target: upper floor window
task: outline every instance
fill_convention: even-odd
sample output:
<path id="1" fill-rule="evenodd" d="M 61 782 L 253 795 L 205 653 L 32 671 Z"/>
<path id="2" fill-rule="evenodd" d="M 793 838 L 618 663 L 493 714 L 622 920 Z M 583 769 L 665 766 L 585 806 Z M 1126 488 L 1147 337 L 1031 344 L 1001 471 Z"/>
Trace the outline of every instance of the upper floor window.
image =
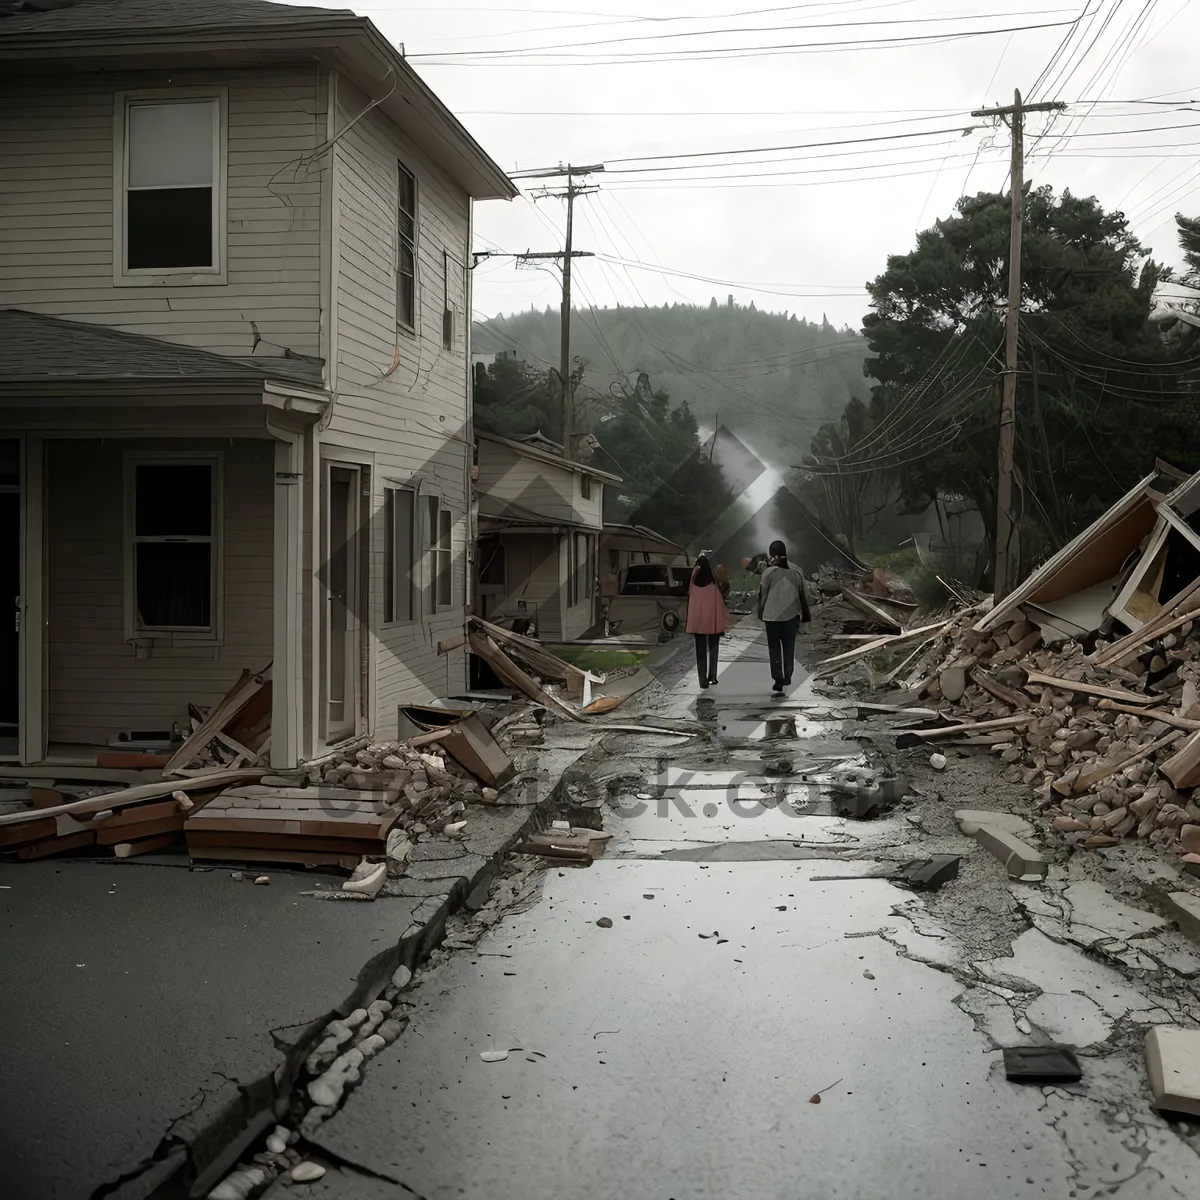
<path id="1" fill-rule="evenodd" d="M 416 321 L 416 249 L 417 227 L 417 193 L 415 177 L 402 164 L 398 164 L 397 243 L 396 276 L 396 318 L 398 326 L 415 331 Z"/>
<path id="2" fill-rule="evenodd" d="M 114 207 L 118 278 L 126 282 L 153 282 L 162 277 L 206 276 L 201 282 L 211 282 L 223 272 L 223 186 L 224 96 L 195 94 L 189 90 L 184 93 L 128 93 L 118 96 L 117 152 L 119 156 L 118 193 Z"/>

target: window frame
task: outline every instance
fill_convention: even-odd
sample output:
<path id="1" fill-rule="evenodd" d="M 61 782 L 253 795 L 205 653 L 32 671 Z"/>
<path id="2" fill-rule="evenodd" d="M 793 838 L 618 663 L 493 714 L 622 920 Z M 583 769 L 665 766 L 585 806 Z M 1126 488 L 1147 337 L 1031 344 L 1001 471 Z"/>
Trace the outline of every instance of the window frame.
<path id="1" fill-rule="evenodd" d="M 223 644 L 224 614 L 224 485 L 223 454 L 219 451 L 126 451 L 123 456 L 123 528 L 122 532 L 124 564 L 123 583 L 124 630 L 126 643 L 148 642 L 192 646 L 219 646 Z M 186 541 L 207 542 L 210 546 L 210 621 L 208 627 L 141 627 L 137 613 L 136 546 L 140 543 L 136 533 L 136 480 L 138 466 L 204 465 L 210 467 L 212 474 L 211 513 L 211 534 L 206 538 L 187 536 Z M 166 537 L 155 536 L 142 539 L 148 542 L 164 541 Z"/>
<path id="2" fill-rule="evenodd" d="M 395 291 L 395 322 L 397 331 L 415 336 L 419 320 L 418 287 L 419 264 L 418 257 L 420 202 L 418 181 L 416 174 L 397 158 L 396 184 L 395 253 L 394 273 Z M 402 273 L 402 250 L 406 245 L 412 256 L 411 289 L 411 324 L 401 316 L 401 280 L 408 277 Z M 402 207 L 402 196 L 401 181 L 406 176 L 412 183 L 412 210 L 409 214 Z M 409 216 L 412 223 L 412 235 L 409 239 L 403 232 L 401 214 Z"/>
<path id="3" fill-rule="evenodd" d="M 592 500 L 593 479 L 587 472 L 579 472 L 580 486 L 580 494 L 582 499 L 587 500 Z"/>
<path id="4" fill-rule="evenodd" d="M 384 558 L 383 625 L 388 628 L 412 625 L 418 618 L 418 584 L 417 577 L 420 559 L 418 553 L 419 538 L 417 521 L 419 497 L 414 487 L 385 482 L 383 505 L 381 511 L 383 528 Z M 411 502 L 408 525 L 408 561 L 403 563 L 399 541 L 401 525 L 397 523 L 396 502 L 394 497 L 401 493 L 409 497 Z M 400 587 L 406 577 L 408 590 L 407 615 L 399 615 L 401 606 L 397 602 Z"/>
<path id="5" fill-rule="evenodd" d="M 228 88 L 214 85 L 205 87 L 158 88 L 117 91 L 114 96 L 113 145 L 113 282 L 116 287 L 226 285 L 228 266 L 227 243 L 228 221 Z M 204 99 L 214 104 L 212 242 L 214 263 L 210 266 L 184 269 L 142 268 L 129 269 L 126 264 L 129 127 L 129 109 L 142 103 L 192 102 Z"/>
<path id="6" fill-rule="evenodd" d="M 453 549 L 456 518 L 453 508 L 445 503 L 440 491 L 422 490 L 418 498 L 422 504 L 421 527 L 422 535 L 422 593 L 425 616 L 432 617 L 454 608 Z M 439 598 L 438 585 L 443 567 L 446 572 L 448 599 L 444 601 Z M 441 524 L 443 515 L 448 521 L 446 546 L 440 545 Z"/>

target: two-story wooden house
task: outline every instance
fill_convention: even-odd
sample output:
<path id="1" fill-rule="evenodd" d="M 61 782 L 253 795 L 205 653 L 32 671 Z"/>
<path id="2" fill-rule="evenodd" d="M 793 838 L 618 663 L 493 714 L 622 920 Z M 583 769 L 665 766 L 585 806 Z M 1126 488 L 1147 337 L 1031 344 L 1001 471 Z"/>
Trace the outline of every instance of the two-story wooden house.
<path id="1" fill-rule="evenodd" d="M 561 447 L 537 436 L 518 441 L 482 432 L 477 434 L 478 479 L 477 488 L 479 541 L 476 593 L 480 615 L 495 622 L 530 619 L 544 641 L 566 641 L 580 637 L 598 622 L 598 539 L 603 529 L 603 490 L 605 483 L 620 484 L 622 479 L 584 463 L 564 460 Z"/>
<path id="2" fill-rule="evenodd" d="M 448 694 L 466 683 L 462 631 L 470 534 L 470 248 L 473 199 L 513 198 L 515 187 L 370 21 L 352 13 L 247 0 L 10 0 L 0 13 L 0 609 L 13 607 L 0 648 L 0 755 L 33 763 L 107 742 L 119 733 L 186 726 L 189 702 L 213 704 L 245 669 L 272 667 L 272 762 L 286 766 L 356 733 L 394 734 L 397 703 Z"/>

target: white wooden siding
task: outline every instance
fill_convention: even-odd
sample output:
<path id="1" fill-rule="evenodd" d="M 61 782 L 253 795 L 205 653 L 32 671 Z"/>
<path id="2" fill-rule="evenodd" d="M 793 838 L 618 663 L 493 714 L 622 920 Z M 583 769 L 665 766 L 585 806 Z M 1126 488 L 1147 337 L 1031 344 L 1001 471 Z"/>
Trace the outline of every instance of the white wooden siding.
<path id="1" fill-rule="evenodd" d="M 49 738 L 52 743 L 105 743 L 124 728 L 163 729 L 176 722 L 186 729 L 188 701 L 206 705 L 217 702 L 244 669 L 259 670 L 271 661 L 273 650 L 273 574 L 274 447 L 268 440 L 50 440 L 47 476 L 48 566 L 48 696 Z M 124 638 L 123 452 L 127 450 L 220 451 L 224 458 L 224 644 L 217 649 L 153 650 L 150 658 L 138 659 Z"/>
<path id="2" fill-rule="evenodd" d="M 525 508 L 551 522 L 562 521 L 579 523 L 597 529 L 602 527 L 602 504 L 603 484 L 593 477 L 591 497 L 582 497 L 579 472 L 524 453 L 514 447 L 481 438 L 478 445 L 478 493 Z"/>
<path id="3" fill-rule="evenodd" d="M 361 116 L 370 101 L 338 75 L 331 82 L 336 130 L 342 131 L 333 149 L 335 245 L 334 312 L 338 396 L 329 427 L 321 436 L 322 444 L 358 446 L 373 452 L 371 549 L 372 575 L 371 621 L 374 683 L 373 728 L 384 734 L 394 732 L 397 704 L 446 695 L 465 686 L 465 652 L 437 653 L 437 642 L 462 633 L 465 590 L 467 479 L 470 459 L 464 302 L 469 208 L 468 196 L 416 149 L 390 120 L 374 109 Z M 383 555 L 383 489 L 400 484 L 417 487 L 420 496 L 436 492 L 454 513 L 453 606 L 433 613 L 422 607 L 411 624 L 382 626 Z M 417 179 L 416 334 L 397 333 L 395 292 L 397 164 L 402 163 Z M 450 293 L 459 313 L 453 348 L 445 350 L 442 337 L 444 251 L 449 253 Z"/>
<path id="4" fill-rule="evenodd" d="M 253 320 L 263 341 L 312 356 L 320 354 L 320 175 L 316 164 L 310 171 L 301 161 L 324 137 L 324 115 L 318 111 L 316 66 L 310 69 L 119 74 L 0 81 L 0 304 L 109 326 L 231 355 L 250 356 L 254 345 Z M 228 172 L 227 283 L 113 286 L 113 136 L 115 92 L 142 87 L 164 87 L 173 82 L 181 86 L 225 85 L 228 89 Z"/>

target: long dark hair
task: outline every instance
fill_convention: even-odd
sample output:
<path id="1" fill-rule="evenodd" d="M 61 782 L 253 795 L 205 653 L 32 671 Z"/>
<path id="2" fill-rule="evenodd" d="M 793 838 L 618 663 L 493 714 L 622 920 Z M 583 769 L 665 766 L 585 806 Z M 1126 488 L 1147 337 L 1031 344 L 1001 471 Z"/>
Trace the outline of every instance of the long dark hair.
<path id="1" fill-rule="evenodd" d="M 770 545 L 768 550 L 769 554 L 774 560 L 776 565 L 785 568 L 789 567 L 785 543 L 780 540 L 775 540 Z"/>
<path id="2" fill-rule="evenodd" d="M 704 587 L 712 585 L 715 579 L 711 563 L 706 556 L 700 555 L 695 564 L 692 581 L 695 586 Z"/>

